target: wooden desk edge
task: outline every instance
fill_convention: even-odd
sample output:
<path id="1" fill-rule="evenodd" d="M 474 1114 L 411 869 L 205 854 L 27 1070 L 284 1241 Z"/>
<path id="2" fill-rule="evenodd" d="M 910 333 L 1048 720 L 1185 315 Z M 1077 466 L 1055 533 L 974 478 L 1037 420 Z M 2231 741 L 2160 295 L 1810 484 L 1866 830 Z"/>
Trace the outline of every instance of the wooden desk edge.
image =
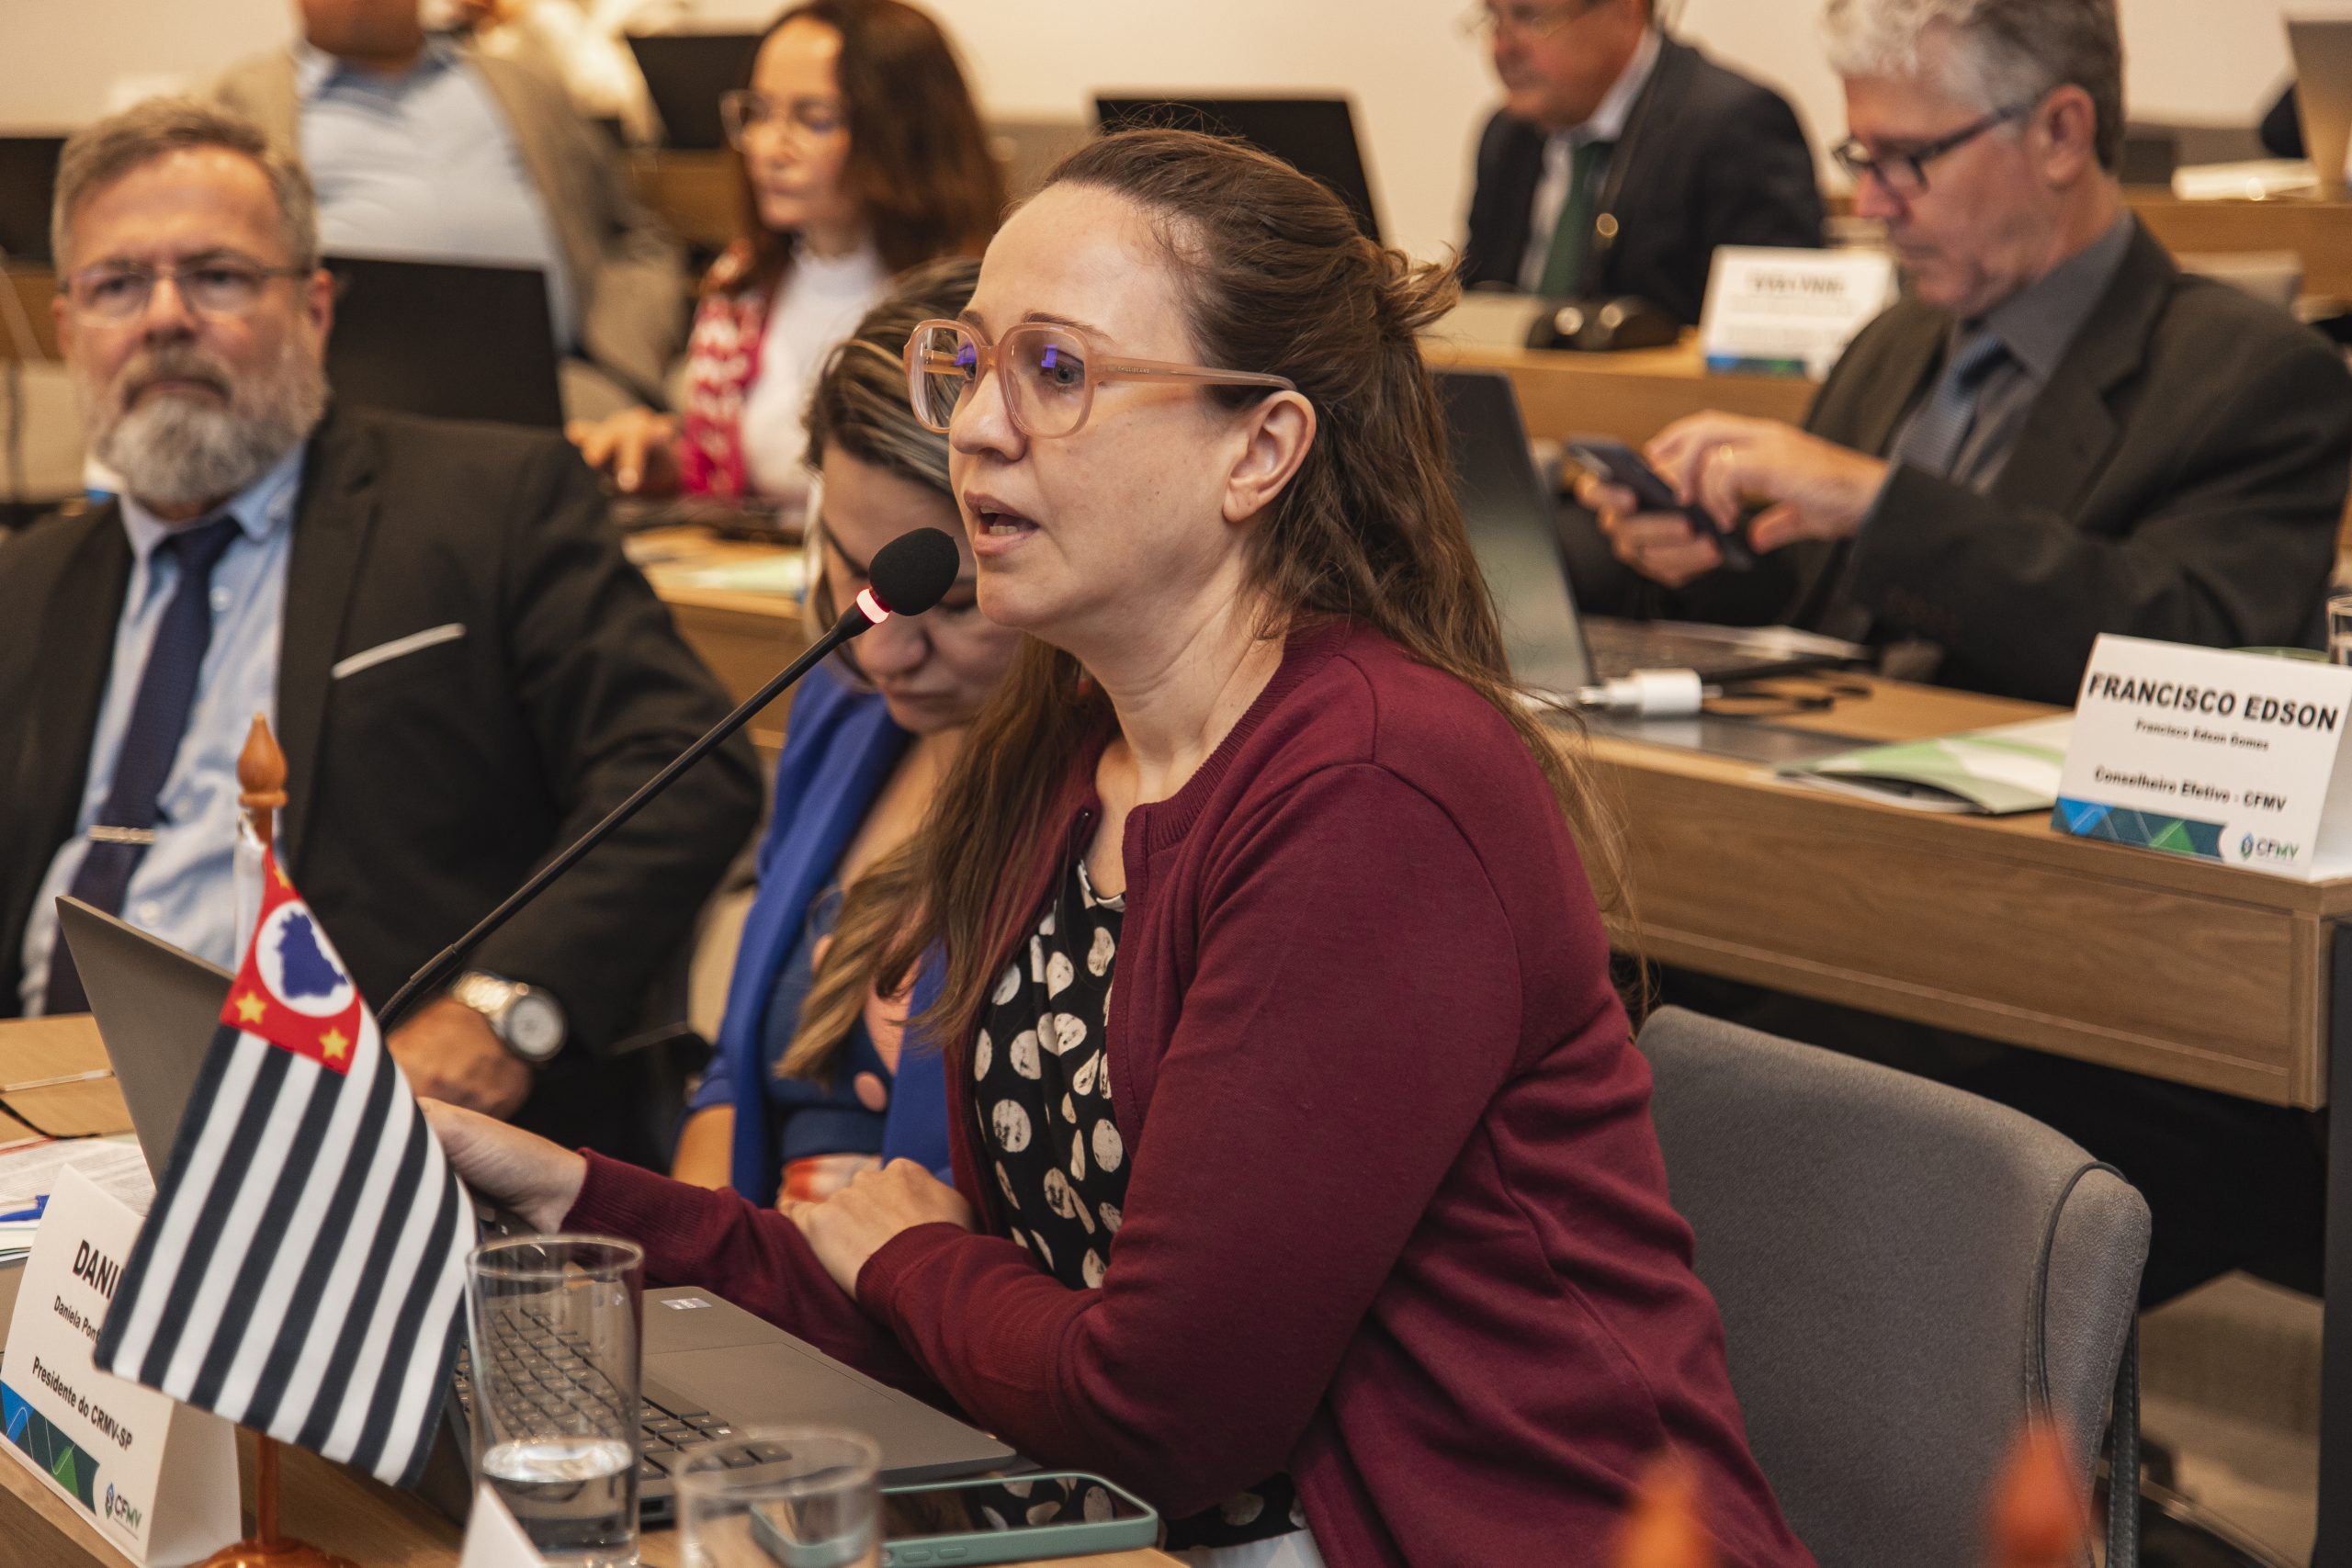
<path id="1" fill-rule="evenodd" d="M 283 1514 L 286 1532 L 349 1557 L 364 1568 L 448 1568 L 459 1559 L 460 1530 L 413 1497 L 300 1450 L 283 1450 Z M 133 1561 L 46 1486 L 11 1445 L 8 1457 L 0 1457 L 0 1540 L 8 1544 L 8 1568 L 134 1568 Z M 1172 1568 L 1178 1560 L 1148 1549 L 1060 1560 L 1057 1568 Z M 681 1560 L 674 1530 L 657 1530 L 639 1537 L 645 1568 L 673 1568 Z M 253 1493 L 253 1435 L 239 1432 L 244 1517 L 251 1529 Z"/>

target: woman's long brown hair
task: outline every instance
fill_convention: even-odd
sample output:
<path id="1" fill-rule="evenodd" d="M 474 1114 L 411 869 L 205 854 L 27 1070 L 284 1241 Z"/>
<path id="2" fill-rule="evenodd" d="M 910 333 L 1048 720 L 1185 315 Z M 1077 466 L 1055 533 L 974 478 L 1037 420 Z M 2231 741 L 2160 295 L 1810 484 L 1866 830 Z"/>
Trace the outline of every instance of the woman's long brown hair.
<path id="1" fill-rule="evenodd" d="M 836 77 L 846 109 L 849 144 L 845 179 L 866 218 L 875 249 L 891 274 L 944 255 L 978 256 L 1001 220 L 1008 200 L 1002 176 L 952 44 L 930 15 L 899 0 L 804 0 L 782 12 L 763 36 L 762 44 L 795 19 L 812 19 L 833 28 L 842 39 Z M 790 269 L 794 235 L 759 223 L 745 164 L 742 195 L 750 223 L 751 263 L 727 284 L 733 290 L 772 290 Z"/>
<path id="2" fill-rule="evenodd" d="M 1614 815 L 1599 806 L 1578 748 L 1538 723 L 1510 677 L 1496 610 L 1467 537 L 1453 481 L 1445 420 L 1418 339 L 1458 298 L 1451 268 L 1413 262 L 1364 238 L 1338 197 L 1285 164 L 1239 142 L 1164 129 L 1107 135 L 1069 155 L 1046 182 L 1092 186 L 1131 199 L 1152 216 L 1179 283 L 1193 346 L 1202 363 L 1288 377 L 1317 409 L 1317 429 L 1301 468 L 1252 530 L 1250 567 L 1276 622 L 1269 634 L 1325 619 L 1373 627 L 1419 661 L 1456 677 L 1518 731 L 1556 797 L 1605 906 L 1623 903 L 1623 850 Z M 1031 911 L 1010 907 L 1019 868 L 1045 850 L 1037 839 L 1085 749 L 1114 721 L 1108 704 L 1070 656 L 1031 639 L 974 725 L 918 839 L 911 887 L 917 912 L 882 963 L 886 988 L 934 943 L 944 943 L 948 971 L 943 997 L 921 1021 L 935 1042 L 960 1043 L 973 1029 L 1000 955 Z M 1227 387 L 1206 392 L 1239 408 L 1264 392 Z"/>

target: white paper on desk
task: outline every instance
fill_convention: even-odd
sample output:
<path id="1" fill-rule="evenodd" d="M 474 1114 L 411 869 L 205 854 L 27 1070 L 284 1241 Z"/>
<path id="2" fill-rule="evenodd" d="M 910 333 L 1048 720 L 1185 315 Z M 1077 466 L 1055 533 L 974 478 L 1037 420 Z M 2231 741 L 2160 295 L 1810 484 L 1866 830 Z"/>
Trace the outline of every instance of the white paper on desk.
<path id="1" fill-rule="evenodd" d="M 479 1485 L 471 1507 L 458 1568 L 546 1568 L 546 1561 L 490 1485 Z"/>
<path id="2" fill-rule="evenodd" d="M 29 1145 L 0 1154 L 0 1213 L 10 1212 L 52 1191 L 57 1179 L 67 1168 L 74 1169 L 107 1194 L 143 1215 L 151 1204 L 155 1189 L 143 1155 L 136 1141 L 109 1139 L 60 1140 Z"/>
<path id="3" fill-rule="evenodd" d="M 21 1462 L 134 1561 L 161 1568 L 195 1562 L 237 1538 L 242 1524 L 233 1427 L 220 1417 L 95 1369 L 93 1348 L 116 1284 L 142 1223 L 141 1216 L 69 1167 L 61 1172 L 32 1256 L 25 1266 L 0 1373 L 6 1462 Z"/>
<path id="4" fill-rule="evenodd" d="M 1854 336 L 1897 297 L 1897 278 L 1893 256 L 1882 251 L 1723 246 L 1713 254 L 1699 332 L 1708 370 L 1720 373 L 1801 373 L 1821 380 Z"/>

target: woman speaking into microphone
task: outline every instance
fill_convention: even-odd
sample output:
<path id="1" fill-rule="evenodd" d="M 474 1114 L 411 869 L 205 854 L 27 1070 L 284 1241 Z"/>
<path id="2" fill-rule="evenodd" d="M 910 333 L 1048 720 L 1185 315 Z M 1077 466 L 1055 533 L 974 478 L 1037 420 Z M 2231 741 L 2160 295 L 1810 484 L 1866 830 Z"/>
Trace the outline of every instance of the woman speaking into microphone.
<path id="1" fill-rule="evenodd" d="M 650 1277 L 716 1289 L 878 1377 L 936 1392 L 1040 1463 L 1100 1471 L 1158 1505 L 1175 1549 L 1218 1566 L 1600 1561 L 1639 1468 L 1668 1449 L 1696 1475 L 1703 1517 L 1727 1561 L 1751 1568 L 1806 1562 L 1747 1450 L 1713 1303 L 1690 1271 L 1690 1233 L 1669 1206 L 1647 1093 L 1581 856 L 1609 846 L 1576 769 L 1521 706 L 1452 491 L 1441 411 L 1416 338 L 1452 301 L 1450 278 L 1363 240 L 1340 202 L 1283 164 L 1229 142 L 1161 130 L 1107 136 L 1075 153 L 990 245 L 969 308 L 917 330 L 907 356 L 916 413 L 946 433 L 983 615 L 1028 635 L 1003 688 L 980 711 L 908 855 L 906 921 L 885 972 L 944 948 L 943 992 L 913 1023 L 945 1056 L 955 1184 L 898 1161 L 786 1214 L 549 1145 L 458 1111 L 435 1119 L 465 1177 L 542 1225 L 623 1233 L 646 1246 Z"/>

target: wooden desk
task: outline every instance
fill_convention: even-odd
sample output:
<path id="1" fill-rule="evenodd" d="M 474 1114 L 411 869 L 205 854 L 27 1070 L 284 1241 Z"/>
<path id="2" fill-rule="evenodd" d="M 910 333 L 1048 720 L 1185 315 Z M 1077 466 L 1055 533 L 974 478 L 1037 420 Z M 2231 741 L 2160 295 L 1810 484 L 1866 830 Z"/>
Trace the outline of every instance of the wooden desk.
<path id="1" fill-rule="evenodd" d="M 304 1450 L 281 1449 L 281 1529 L 368 1568 L 449 1568 L 458 1560 L 461 1531 L 414 1498 L 330 1463 Z M 0 1560 L 12 1568 L 128 1568 L 131 1562 L 51 1494 L 16 1459 L 0 1453 Z M 1067 1568 L 1170 1568 L 1175 1560 L 1155 1551 L 1136 1551 L 1059 1561 Z M 647 1531 L 640 1539 L 641 1561 L 650 1568 L 676 1568 L 682 1560 L 674 1530 Z M 240 1433 L 246 1518 L 250 1529 L 254 1506 L 253 1438 Z"/>
<path id="2" fill-rule="evenodd" d="M 721 539 L 698 527 L 652 530 L 631 537 L 628 549 L 672 613 L 682 637 L 716 673 L 734 702 L 744 701 L 808 646 L 797 603 L 786 596 L 699 587 L 684 580 L 708 567 L 772 558 L 782 546 Z M 786 704 L 778 703 L 747 727 L 755 745 L 771 754 L 781 746 Z"/>
<path id="3" fill-rule="evenodd" d="M 60 1018 L 0 1021 L 0 1093 L 6 1093 L 6 1105 L 0 1107 L 0 1145 L 33 1135 L 32 1124 L 61 1136 L 120 1134 L 132 1130 L 126 1107 L 112 1077 L 9 1092 L 5 1087 L 110 1068 L 93 1021 L 85 1014 Z"/>
<path id="4" fill-rule="evenodd" d="M 2304 295 L 2352 299 L 2352 201 L 2301 197 L 2259 200 L 2181 200 L 2164 186 L 2125 186 L 2124 201 L 2174 254 L 2293 252 L 2302 256 Z M 1853 206 L 1849 192 L 1825 193 L 1832 215 L 1850 215 Z"/>
<path id="5" fill-rule="evenodd" d="M 1807 378 L 1709 374 L 1693 335 L 1669 348 L 1604 355 L 1479 346 L 1432 336 L 1425 340 L 1424 354 L 1432 366 L 1503 371 L 1514 384 L 1531 437 L 1545 441 L 1585 433 L 1607 435 L 1638 446 L 1677 419 L 1706 409 L 1800 423 L 1818 388 Z"/>
<path id="6" fill-rule="evenodd" d="M 2154 852 L 2076 840 L 2052 829 L 2046 817 L 1958 817 L 1907 810 L 1777 780 L 1764 765 L 1602 733 L 1591 749 L 1627 819 L 1637 931 L 1624 932 L 1650 957 L 1750 983 L 2278 1105 L 2314 1109 L 2327 1102 L 2333 924 L 2352 912 L 2352 880 L 2311 885 Z M 1788 723 L 1875 741 L 1912 739 L 2039 716 L 2054 709 L 1875 681 L 1869 699 Z"/>
<path id="7" fill-rule="evenodd" d="M 2172 197 L 2168 190 L 2131 187 L 2125 192 L 2130 206 L 2174 254 L 2290 251 L 2301 254 L 2304 267 L 2304 294 L 2352 299 L 2352 201 L 2312 199 L 2184 201 Z"/>

